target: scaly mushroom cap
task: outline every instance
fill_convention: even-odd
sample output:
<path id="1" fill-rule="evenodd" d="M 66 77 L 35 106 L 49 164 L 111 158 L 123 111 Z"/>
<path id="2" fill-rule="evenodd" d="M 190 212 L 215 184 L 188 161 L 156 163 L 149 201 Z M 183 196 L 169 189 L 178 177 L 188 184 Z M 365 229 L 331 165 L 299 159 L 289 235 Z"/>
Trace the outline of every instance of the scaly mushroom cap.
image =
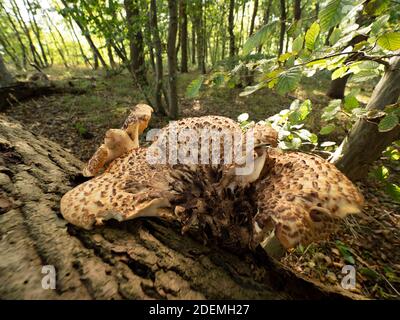
<path id="1" fill-rule="evenodd" d="M 104 142 L 96 151 L 82 171 L 83 175 L 86 177 L 91 177 L 97 174 L 100 170 L 102 168 L 116 158 L 120 156 L 130 150 L 138 147 L 131 139 L 128 134 L 124 131 L 120 129 L 109 129 L 105 135 Z"/>
<path id="2" fill-rule="evenodd" d="M 153 112 L 153 108 L 146 104 L 139 104 L 134 107 L 121 128 L 126 131 L 131 136 L 132 140 L 136 140 L 135 139 L 136 134 L 140 135 L 147 128 Z"/>
<path id="3" fill-rule="evenodd" d="M 134 107 L 124 123 L 121 129 L 111 129 L 106 132 L 104 143 L 96 151 L 82 171 L 83 175 L 87 177 L 90 177 L 94 176 L 107 164 L 129 150 L 139 147 L 139 136 L 147 127 L 152 115 L 153 109 L 149 106 L 145 104 L 139 104 Z"/>
<path id="4" fill-rule="evenodd" d="M 224 163 L 224 156 L 227 154 L 233 155 L 234 143 L 238 143 L 238 139 L 234 139 L 235 135 L 241 138 L 242 131 L 238 123 L 228 118 L 221 116 L 205 116 L 188 118 L 172 122 L 161 130 L 157 136 L 153 140 L 151 147 L 160 150 L 165 154 L 168 160 L 170 156 L 170 152 L 175 152 L 189 157 L 191 156 L 200 164 L 212 164 L 216 165 Z M 213 151 L 219 148 L 220 152 L 218 157 L 212 158 Z M 169 138 L 176 136 L 176 145 L 171 144 L 172 140 Z M 218 139 L 219 143 L 212 144 L 209 139 Z M 193 144 L 191 141 L 193 138 Z"/>
<path id="5" fill-rule="evenodd" d="M 283 152 L 276 149 L 269 149 L 269 157 L 276 162 L 266 177 L 256 183 L 256 193 L 257 205 L 259 213 L 254 218 L 255 235 L 253 240 L 255 245 L 263 241 L 272 230 L 285 248 L 290 248 L 300 244 L 304 245 L 327 238 L 331 233 L 335 232 L 341 220 L 348 215 L 360 213 L 363 205 L 363 197 L 349 179 L 332 164 L 317 156 L 298 152 Z"/>
<path id="6" fill-rule="evenodd" d="M 146 148 L 135 149 L 113 161 L 104 173 L 76 187 L 65 194 L 61 200 L 61 213 L 66 220 L 73 224 L 86 229 L 90 229 L 95 225 L 101 225 L 105 220 L 114 219 L 121 221 L 127 220 L 142 216 L 162 216 L 170 211 L 162 209 L 170 206 L 166 190 L 166 186 L 163 182 L 165 175 L 166 166 L 153 166 L 148 163 L 146 159 Z"/>

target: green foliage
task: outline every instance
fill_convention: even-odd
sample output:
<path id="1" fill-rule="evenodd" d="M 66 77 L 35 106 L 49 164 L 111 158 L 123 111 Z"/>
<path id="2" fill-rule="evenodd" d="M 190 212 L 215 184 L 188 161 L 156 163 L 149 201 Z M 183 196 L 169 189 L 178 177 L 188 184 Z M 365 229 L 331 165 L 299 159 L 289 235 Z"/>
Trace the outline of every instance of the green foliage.
<path id="1" fill-rule="evenodd" d="M 192 81 L 187 88 L 185 94 L 187 98 L 194 98 L 198 96 L 205 77 L 201 76 Z"/>
<path id="2" fill-rule="evenodd" d="M 274 26 L 277 24 L 278 20 L 275 20 L 263 26 L 255 33 L 249 38 L 247 40 L 243 46 L 242 54 L 244 55 L 248 55 L 253 49 L 258 47 L 266 42 L 270 35 L 271 31 L 272 31 Z"/>
<path id="3" fill-rule="evenodd" d="M 299 68 L 292 68 L 279 74 L 277 83 L 276 84 L 276 89 L 279 94 L 284 94 L 291 91 L 295 89 L 300 81 L 302 74 L 301 69 Z"/>
<path id="4" fill-rule="evenodd" d="M 355 264 L 355 260 L 351 251 L 351 249 L 342 242 L 338 240 L 336 242 L 336 246 L 338 249 L 340 253 L 346 262 L 347 262 L 354 265 Z"/>
<path id="5" fill-rule="evenodd" d="M 400 49 L 400 32 L 390 32 L 382 35 L 377 39 L 377 43 L 381 48 L 392 51 L 395 51 Z"/>
<path id="6" fill-rule="evenodd" d="M 329 104 L 326 108 L 324 108 L 322 116 L 322 120 L 329 121 L 334 119 L 338 112 L 340 112 L 341 108 L 341 102 L 343 102 L 339 99 L 334 99 L 336 100 L 331 100 Z"/>
<path id="7" fill-rule="evenodd" d="M 327 2 L 326 6 L 321 9 L 319 16 L 321 28 L 324 32 L 335 26 L 341 21 L 342 17 L 342 10 L 344 2 L 345 1 L 339 0 L 331 0 Z"/>
<path id="8" fill-rule="evenodd" d="M 315 44 L 320 32 L 320 25 L 316 22 L 314 22 L 307 31 L 305 37 L 305 45 L 307 49 L 311 51 L 314 50 Z"/>
<path id="9" fill-rule="evenodd" d="M 278 132 L 279 143 L 279 147 L 283 149 L 299 149 L 305 146 L 316 146 L 318 142 L 318 137 L 305 128 L 304 127 L 307 118 L 312 111 L 311 101 L 307 100 L 302 103 L 298 100 L 294 100 L 289 109 L 284 109 L 279 113 L 265 120 Z"/>
<path id="10" fill-rule="evenodd" d="M 378 126 L 378 130 L 381 132 L 387 132 L 392 130 L 399 124 L 399 120 L 398 116 L 394 113 L 390 113 L 386 115 L 385 115 L 383 119 L 379 122 Z"/>

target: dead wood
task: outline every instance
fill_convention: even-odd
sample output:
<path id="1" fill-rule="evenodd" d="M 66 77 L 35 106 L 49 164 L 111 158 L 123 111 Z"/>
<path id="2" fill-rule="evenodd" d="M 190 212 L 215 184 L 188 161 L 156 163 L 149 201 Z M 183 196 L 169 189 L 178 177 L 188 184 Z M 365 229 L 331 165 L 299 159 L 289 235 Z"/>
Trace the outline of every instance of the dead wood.
<path id="1" fill-rule="evenodd" d="M 139 220 L 123 223 L 112 223 L 88 232 L 67 224 L 59 214 L 59 198 L 68 190 L 82 181 L 80 170 L 83 164 L 57 144 L 27 131 L 19 123 L 0 115 L 0 284 L 0 299 L 209 299 L 294 299 L 348 298 L 353 297 L 339 290 L 335 291 L 299 277 L 278 263 L 270 260 L 261 249 L 255 254 L 250 253 L 238 256 L 215 247 L 206 246 L 187 236 L 182 236 L 177 227 L 158 220 Z M 56 290 L 43 290 L 41 284 L 43 275 L 41 271 L 43 265 L 53 265 L 57 273 Z"/>

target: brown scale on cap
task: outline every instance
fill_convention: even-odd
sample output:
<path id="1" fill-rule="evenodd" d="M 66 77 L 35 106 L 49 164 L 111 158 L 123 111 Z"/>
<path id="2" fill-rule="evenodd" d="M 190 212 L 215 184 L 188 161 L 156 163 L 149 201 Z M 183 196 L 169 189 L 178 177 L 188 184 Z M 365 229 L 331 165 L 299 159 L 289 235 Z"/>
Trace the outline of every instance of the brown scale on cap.
<path id="1" fill-rule="evenodd" d="M 64 195 L 61 201 L 61 213 L 66 220 L 73 224 L 86 229 L 90 229 L 96 225 L 101 225 L 105 220 L 114 219 L 119 221 L 123 221 L 143 216 L 162 216 L 168 213 L 168 208 L 170 205 L 168 198 L 167 187 L 163 181 L 166 174 L 167 166 L 159 166 L 155 167 L 149 164 L 146 159 L 146 148 L 137 148 L 129 152 L 113 161 L 104 173 L 74 188 Z"/>
<path id="2" fill-rule="evenodd" d="M 149 106 L 145 104 L 137 104 L 132 110 L 130 114 L 125 121 L 121 129 L 111 129 L 106 132 L 104 142 L 96 151 L 82 171 L 83 175 L 87 177 L 95 176 L 103 168 L 113 160 L 130 150 L 139 147 L 139 136 L 147 127 L 152 115 L 153 109 Z"/>

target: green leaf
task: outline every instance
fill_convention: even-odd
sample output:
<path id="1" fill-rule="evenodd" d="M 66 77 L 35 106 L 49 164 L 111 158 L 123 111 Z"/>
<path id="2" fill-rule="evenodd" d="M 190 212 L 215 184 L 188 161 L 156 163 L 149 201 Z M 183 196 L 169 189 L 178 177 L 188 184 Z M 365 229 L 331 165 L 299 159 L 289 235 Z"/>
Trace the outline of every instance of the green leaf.
<path id="1" fill-rule="evenodd" d="M 375 281 L 380 278 L 379 274 L 373 270 L 369 268 L 366 267 L 362 267 L 358 269 L 359 271 L 362 275 L 367 277 L 372 280 L 376 280 Z"/>
<path id="2" fill-rule="evenodd" d="M 371 170 L 370 175 L 371 176 L 384 183 L 389 176 L 389 170 L 384 166 L 380 166 Z"/>
<path id="3" fill-rule="evenodd" d="M 340 78 L 344 76 L 348 69 L 348 67 L 347 66 L 343 66 L 338 68 L 332 73 L 332 77 L 331 75 L 332 80 L 334 80 L 338 78 Z"/>
<path id="4" fill-rule="evenodd" d="M 321 120 L 329 121 L 335 118 L 336 114 L 340 111 L 341 107 L 341 100 L 339 99 L 334 99 L 336 100 L 331 100 L 329 104 L 326 108 L 323 109 L 323 113 L 321 117 L 323 119 Z"/>
<path id="5" fill-rule="evenodd" d="M 288 59 L 294 54 L 290 52 L 286 52 L 288 53 L 285 53 L 279 56 L 278 61 L 280 62 L 284 62 Z"/>
<path id="6" fill-rule="evenodd" d="M 255 33 L 249 38 L 247 40 L 243 46 L 242 54 L 244 55 L 248 55 L 253 49 L 263 44 L 268 38 L 268 33 L 277 22 L 277 20 L 275 20 L 263 26 Z"/>
<path id="7" fill-rule="evenodd" d="M 400 186 L 397 185 L 393 183 L 388 183 L 386 187 L 386 191 L 395 201 L 400 202 Z"/>
<path id="8" fill-rule="evenodd" d="M 242 97 L 247 96 L 251 94 L 264 87 L 266 85 L 262 82 L 259 83 L 253 86 L 248 86 L 238 95 Z"/>
<path id="9" fill-rule="evenodd" d="M 348 112 L 349 112 L 358 107 L 359 107 L 359 103 L 357 99 L 354 95 L 353 95 L 350 94 L 346 96 L 344 100 L 344 110 Z"/>
<path id="10" fill-rule="evenodd" d="M 322 135 L 327 135 L 333 132 L 336 128 L 337 127 L 333 124 L 328 124 L 330 125 L 327 125 L 321 128 L 320 132 L 318 132 Z"/>
<path id="11" fill-rule="evenodd" d="M 387 132 L 392 130 L 399 124 L 399 120 L 398 116 L 394 113 L 389 113 L 379 122 L 378 127 L 379 132 Z"/>
<path id="12" fill-rule="evenodd" d="M 205 77 L 201 76 L 200 77 L 193 80 L 189 85 L 186 90 L 186 97 L 189 98 L 194 98 L 198 96 L 199 94 L 199 92 L 204 80 L 204 78 Z"/>
<path id="13" fill-rule="evenodd" d="M 341 0 L 330 0 L 325 7 L 321 9 L 319 16 L 320 20 L 320 23 L 322 31 L 326 31 L 330 29 L 332 27 L 340 23 L 342 17 L 342 13 L 341 13 L 343 5 Z"/>
<path id="14" fill-rule="evenodd" d="M 390 32 L 385 34 L 384 34 L 377 39 L 377 43 L 381 48 L 392 51 L 395 51 L 400 49 L 400 32 Z"/>
<path id="15" fill-rule="evenodd" d="M 355 261 L 352 255 L 350 248 L 349 248 L 344 244 L 340 241 L 336 241 L 336 246 L 338 249 L 340 253 L 343 257 L 345 261 L 351 264 L 355 264 Z"/>
<path id="16" fill-rule="evenodd" d="M 307 117 L 311 111 L 312 109 L 311 105 L 311 101 L 307 99 L 301 105 L 296 108 L 293 109 L 295 109 L 289 116 L 289 120 L 291 123 L 292 124 L 297 124 L 303 122 Z"/>
<path id="17" fill-rule="evenodd" d="M 340 38 L 342 34 L 341 30 L 339 28 L 335 28 L 331 34 L 329 38 L 329 43 L 332 45 L 334 45 Z"/>
<path id="18" fill-rule="evenodd" d="M 299 51 L 302 50 L 304 41 L 304 37 L 303 35 L 299 35 L 293 42 L 292 46 L 292 50 L 297 52 L 301 52 Z"/>
<path id="19" fill-rule="evenodd" d="M 318 23 L 316 22 L 314 22 L 307 31 L 305 37 L 305 43 L 306 47 L 308 50 L 313 51 L 315 46 L 315 43 L 317 39 L 320 32 L 320 27 Z"/>
<path id="20" fill-rule="evenodd" d="M 385 24 L 389 21 L 390 15 L 386 14 L 385 15 L 378 17 L 373 23 L 371 27 L 371 35 L 377 35 L 383 28 Z"/>
<path id="21" fill-rule="evenodd" d="M 302 73 L 301 74 L 301 70 L 299 67 L 295 67 L 281 73 L 278 78 L 276 86 L 276 89 L 279 94 L 284 94 L 295 89 L 300 81 Z"/>

